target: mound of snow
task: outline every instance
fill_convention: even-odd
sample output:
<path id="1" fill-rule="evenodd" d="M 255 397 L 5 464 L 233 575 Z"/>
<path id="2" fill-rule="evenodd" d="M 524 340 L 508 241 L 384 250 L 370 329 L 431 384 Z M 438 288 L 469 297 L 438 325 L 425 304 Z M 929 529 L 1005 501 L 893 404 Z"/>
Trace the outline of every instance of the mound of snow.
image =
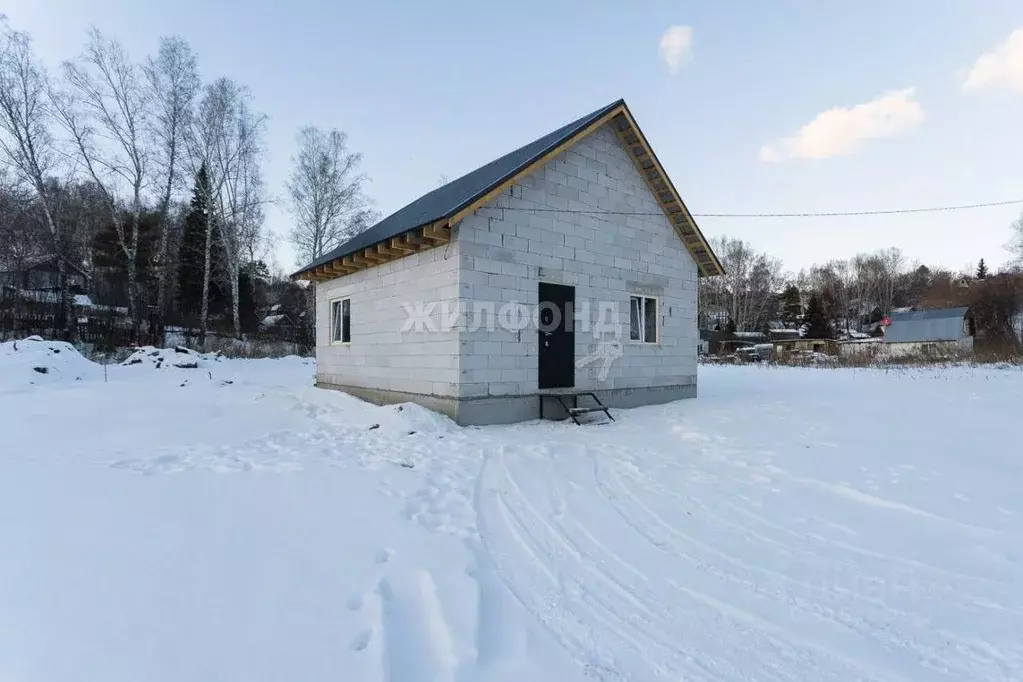
<path id="1" fill-rule="evenodd" d="M 379 408 L 383 426 L 418 433 L 445 433 L 458 429 L 457 425 L 447 416 L 433 411 L 414 403 L 402 403 Z"/>
<path id="2" fill-rule="evenodd" d="M 46 340 L 38 336 L 31 336 L 24 339 L 0 343 L 0 386 L 7 388 L 20 388 L 28 386 L 94 378 L 101 370 L 100 366 L 88 360 L 71 344 L 60 341 Z"/>
<path id="3" fill-rule="evenodd" d="M 140 347 L 122 362 L 122 366 L 142 366 L 147 368 L 158 369 L 169 367 L 184 369 L 196 369 L 221 361 L 222 357 L 219 353 L 204 354 L 180 345 L 169 348 L 158 348 L 151 346 Z"/>

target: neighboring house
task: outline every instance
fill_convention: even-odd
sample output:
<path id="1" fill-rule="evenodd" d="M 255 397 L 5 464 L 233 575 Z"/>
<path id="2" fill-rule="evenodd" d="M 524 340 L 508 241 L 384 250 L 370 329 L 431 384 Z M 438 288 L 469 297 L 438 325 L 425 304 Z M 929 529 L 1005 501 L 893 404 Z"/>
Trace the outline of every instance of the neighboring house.
<path id="1" fill-rule="evenodd" d="M 461 424 L 512 422 L 540 416 L 540 394 L 593 392 L 611 406 L 631 406 L 697 396 L 697 277 L 723 274 L 722 267 L 621 99 L 430 192 L 293 275 L 316 282 L 317 385 L 339 389 L 378 403 L 413 401 L 448 414 Z M 544 409 L 557 410 L 557 401 L 548 400 Z"/>
<path id="2" fill-rule="evenodd" d="M 714 355 L 720 354 L 721 343 L 734 339 L 734 333 L 715 329 L 701 329 L 699 333 L 701 352 L 705 354 Z"/>
<path id="3" fill-rule="evenodd" d="M 27 261 L 18 270 L 12 269 L 0 270 L 0 287 L 9 292 L 15 291 L 24 292 L 55 292 L 59 290 L 59 268 L 61 258 L 52 254 Z M 63 258 L 69 289 L 76 294 L 86 293 L 89 278 L 86 272 L 70 260 Z"/>
<path id="4" fill-rule="evenodd" d="M 949 356 L 972 352 L 975 332 L 975 325 L 967 307 L 942 309 L 902 310 L 890 314 L 890 324 L 884 329 L 884 352 L 886 356 L 894 358 L 912 355 L 936 355 Z"/>
<path id="5" fill-rule="evenodd" d="M 295 326 L 289 315 L 285 313 L 268 314 L 261 320 L 259 326 L 261 331 L 264 331 L 276 328 L 290 328 Z"/>

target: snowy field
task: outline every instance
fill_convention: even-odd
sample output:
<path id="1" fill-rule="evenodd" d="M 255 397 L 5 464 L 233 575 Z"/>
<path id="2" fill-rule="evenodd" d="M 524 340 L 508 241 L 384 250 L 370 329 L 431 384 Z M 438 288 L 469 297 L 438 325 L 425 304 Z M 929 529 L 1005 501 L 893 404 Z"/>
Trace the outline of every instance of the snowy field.
<path id="1" fill-rule="evenodd" d="M 1023 681 L 1023 448 L 1019 425 L 1023 372 L 993 368 L 913 371 L 700 368 L 700 399 L 616 413 L 616 424 L 581 427 L 558 422 L 464 429 L 416 406 L 373 407 L 343 394 L 313 389 L 311 360 L 229 361 L 168 352 L 104 371 L 61 345 L 22 341 L 18 350 L 0 343 L 0 682 L 216 681 L 561 682 L 576 680 L 769 680 Z"/>

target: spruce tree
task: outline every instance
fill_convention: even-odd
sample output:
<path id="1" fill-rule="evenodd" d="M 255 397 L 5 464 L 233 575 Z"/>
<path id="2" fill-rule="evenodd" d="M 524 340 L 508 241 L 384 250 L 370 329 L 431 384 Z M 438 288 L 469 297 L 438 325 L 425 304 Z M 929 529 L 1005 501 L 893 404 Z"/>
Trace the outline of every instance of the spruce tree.
<path id="1" fill-rule="evenodd" d="M 802 318 L 803 314 L 800 291 L 796 285 L 790 284 L 785 289 L 782 294 L 782 318 L 784 323 L 788 326 L 794 327 L 798 325 Z"/>
<path id="2" fill-rule="evenodd" d="M 269 270 L 263 261 L 258 260 L 243 265 L 239 272 L 239 315 L 242 332 L 251 333 L 258 331 L 259 323 L 258 312 L 266 295 L 265 291 L 269 277 Z"/>
<path id="3" fill-rule="evenodd" d="M 206 232 L 208 228 L 210 213 L 206 198 L 209 194 L 209 178 L 205 166 L 202 166 L 196 175 L 189 209 L 185 217 L 179 256 L 176 299 L 179 312 L 191 316 L 197 315 L 201 308 L 202 303 Z"/>
<path id="4" fill-rule="evenodd" d="M 223 245 L 220 224 L 215 215 L 210 215 L 209 228 L 212 231 L 210 257 L 211 278 L 209 294 L 209 311 L 211 315 L 230 315 L 231 305 L 231 290 L 230 273 Z"/>
<path id="5" fill-rule="evenodd" d="M 976 278 L 980 280 L 985 279 L 988 273 L 988 269 L 983 258 L 981 258 L 978 264 L 976 274 Z"/>
<path id="6" fill-rule="evenodd" d="M 823 304 L 821 300 L 817 294 L 813 294 L 810 298 L 808 304 L 805 317 L 807 326 L 805 337 L 809 339 L 828 339 L 833 338 L 833 331 Z"/>
<path id="7" fill-rule="evenodd" d="M 202 165 L 196 175 L 189 209 L 184 220 L 179 258 L 176 301 L 179 312 L 190 317 L 199 315 L 202 305 L 206 235 L 208 230 L 212 230 L 210 256 L 211 285 L 209 295 L 209 309 L 211 314 L 221 314 L 228 308 L 230 290 L 217 221 L 212 215 L 207 199 L 210 195 L 209 178 L 206 168 Z"/>

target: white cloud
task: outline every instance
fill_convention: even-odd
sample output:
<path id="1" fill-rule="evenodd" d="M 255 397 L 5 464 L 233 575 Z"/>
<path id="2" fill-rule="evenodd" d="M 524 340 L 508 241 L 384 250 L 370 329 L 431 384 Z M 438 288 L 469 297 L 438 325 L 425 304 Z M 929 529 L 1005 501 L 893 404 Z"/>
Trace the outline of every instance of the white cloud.
<path id="1" fill-rule="evenodd" d="M 693 29 L 688 26 L 677 25 L 669 28 L 662 36 L 659 43 L 659 52 L 662 59 L 667 65 L 671 74 L 675 74 L 680 69 L 685 58 L 692 50 L 693 38 Z"/>
<path id="2" fill-rule="evenodd" d="M 967 91 L 986 89 L 1002 89 L 1023 91 L 1023 26 L 1014 30 L 1007 39 L 992 50 L 981 55 L 967 71 L 962 88 Z"/>
<path id="3" fill-rule="evenodd" d="M 846 108 L 837 107 L 822 112 L 793 135 L 765 145 L 760 149 L 760 160 L 768 162 L 777 162 L 789 159 L 822 159 L 850 154 L 856 151 L 868 140 L 893 136 L 907 131 L 919 125 L 924 119 L 924 111 L 915 99 L 913 87 L 904 90 L 888 92 L 871 101 Z"/>

